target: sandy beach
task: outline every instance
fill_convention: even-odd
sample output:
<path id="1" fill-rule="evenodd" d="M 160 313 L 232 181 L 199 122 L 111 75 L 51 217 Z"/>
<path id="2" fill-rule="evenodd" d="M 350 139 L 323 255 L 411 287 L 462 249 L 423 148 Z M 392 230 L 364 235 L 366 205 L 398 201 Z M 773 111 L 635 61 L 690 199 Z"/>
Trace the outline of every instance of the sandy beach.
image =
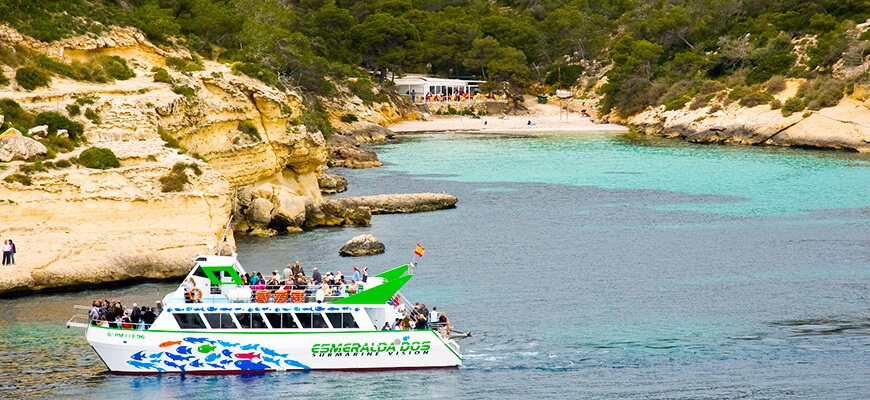
<path id="1" fill-rule="evenodd" d="M 500 133 L 504 132 L 515 133 L 568 132 L 595 131 L 607 131 L 620 132 L 629 131 L 626 127 L 619 125 L 594 123 L 595 117 L 584 117 L 579 113 L 562 111 L 558 105 L 550 104 L 538 104 L 533 96 L 528 96 L 525 104 L 528 110 L 519 115 L 508 115 L 506 119 L 499 115 L 480 116 L 479 120 L 468 116 L 428 115 L 425 120 L 406 121 L 387 127 L 397 133 L 436 132 L 487 132 Z"/>

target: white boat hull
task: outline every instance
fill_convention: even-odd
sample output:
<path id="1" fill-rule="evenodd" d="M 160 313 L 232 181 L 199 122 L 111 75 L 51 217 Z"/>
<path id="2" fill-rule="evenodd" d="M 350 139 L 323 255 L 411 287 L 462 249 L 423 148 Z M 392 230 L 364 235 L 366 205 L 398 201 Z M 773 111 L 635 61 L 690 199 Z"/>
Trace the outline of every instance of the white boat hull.
<path id="1" fill-rule="evenodd" d="M 313 331 L 268 330 L 258 331 L 172 331 L 136 330 L 89 326 L 87 333 L 87 340 L 113 373 L 147 374 L 173 372 L 211 374 L 224 373 L 253 373 L 270 371 L 317 370 L 352 370 L 457 367 L 461 365 L 461 356 L 433 330 L 405 331 Z"/>

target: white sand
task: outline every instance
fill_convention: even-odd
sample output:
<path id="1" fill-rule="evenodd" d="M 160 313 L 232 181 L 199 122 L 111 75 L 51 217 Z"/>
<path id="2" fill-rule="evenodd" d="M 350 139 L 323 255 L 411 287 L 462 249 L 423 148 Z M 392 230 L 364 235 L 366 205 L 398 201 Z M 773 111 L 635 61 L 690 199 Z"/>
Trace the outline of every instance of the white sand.
<path id="1" fill-rule="evenodd" d="M 486 116 L 476 119 L 466 116 L 441 116 L 433 115 L 426 120 L 406 121 L 387 127 L 397 133 L 438 132 L 487 132 L 498 133 L 502 132 L 517 133 L 524 133 L 602 131 L 625 132 L 629 128 L 613 124 L 601 124 L 593 123 L 593 118 L 583 117 L 578 113 L 561 110 L 559 106 L 550 104 L 537 104 L 534 97 L 529 96 L 525 103 L 528 108 L 527 114 L 519 115 L 508 115 L 507 120 L 495 115 Z M 534 125 L 529 125 L 530 120 Z"/>

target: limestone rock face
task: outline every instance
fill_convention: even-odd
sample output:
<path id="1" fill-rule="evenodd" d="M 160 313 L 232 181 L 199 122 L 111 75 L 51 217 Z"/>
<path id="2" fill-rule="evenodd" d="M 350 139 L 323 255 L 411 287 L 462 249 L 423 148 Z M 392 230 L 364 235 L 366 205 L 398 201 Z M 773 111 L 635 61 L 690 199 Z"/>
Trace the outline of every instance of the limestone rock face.
<path id="1" fill-rule="evenodd" d="M 384 165 L 378 159 L 376 153 L 354 147 L 332 147 L 330 150 L 330 159 L 328 165 L 331 167 L 343 167 L 347 168 L 358 169 L 378 167 Z"/>
<path id="2" fill-rule="evenodd" d="M 50 128 L 46 125 L 42 125 L 31 128 L 28 132 L 29 135 L 44 137 L 48 134 L 48 128 Z"/>
<path id="3" fill-rule="evenodd" d="M 318 184 L 322 194 L 334 194 L 343 192 L 347 190 L 347 180 L 342 176 L 323 173 L 318 179 Z"/>
<path id="4" fill-rule="evenodd" d="M 385 245 L 378 241 L 376 237 L 370 234 L 365 234 L 363 235 L 357 236 L 348 241 L 339 251 L 340 256 L 351 256 L 353 257 L 380 254 L 385 252 Z"/>
<path id="5" fill-rule="evenodd" d="M 635 130 L 648 135 L 682 138 L 691 142 L 755 145 L 799 146 L 836 149 L 849 149 L 861 152 L 870 152 L 870 126 L 865 122 L 870 120 L 870 111 L 863 99 L 844 98 L 835 106 L 815 111 L 799 112 L 784 118 L 780 110 L 772 110 L 768 104 L 749 108 L 735 104 L 713 112 L 709 106 L 693 110 L 686 109 L 667 111 L 656 108 L 650 108 L 624 121 Z M 797 87 L 793 81 L 789 86 Z"/>
<path id="6" fill-rule="evenodd" d="M 95 170 L 77 166 L 32 174 L 32 186 L 19 187 L 0 181 L 0 212 L 4 217 L 4 236 L 14 239 L 18 247 L 17 264 L 0 277 L 0 294 L 23 293 L 61 287 L 86 287 L 109 282 L 134 281 L 144 278 L 157 279 L 180 276 L 190 271 L 192 255 L 213 252 L 214 244 L 219 242 L 231 208 L 229 185 L 221 175 L 206 164 L 201 164 L 202 176 L 192 175 L 188 189 L 183 192 L 163 193 L 159 179 L 168 173 L 176 162 L 198 162 L 187 156 L 179 155 L 156 142 L 102 142 L 100 146 L 110 148 L 120 159 L 122 167 L 108 170 Z M 231 233 L 225 251 L 233 252 L 234 242 Z"/>
<path id="7" fill-rule="evenodd" d="M 18 131 L 13 128 L 6 131 L 0 140 L 0 161 L 6 162 L 14 160 L 26 160 L 37 155 L 46 153 L 47 149 L 43 144 L 33 139 L 24 136 Z"/>

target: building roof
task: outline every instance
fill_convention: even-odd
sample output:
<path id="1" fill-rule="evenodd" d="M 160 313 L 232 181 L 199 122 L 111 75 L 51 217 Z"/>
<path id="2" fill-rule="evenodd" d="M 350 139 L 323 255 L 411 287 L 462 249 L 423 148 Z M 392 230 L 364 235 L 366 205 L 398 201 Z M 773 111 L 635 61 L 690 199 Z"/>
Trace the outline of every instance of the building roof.
<path id="1" fill-rule="evenodd" d="M 474 80 L 452 79 L 433 77 L 422 75 L 408 75 L 403 78 L 398 78 L 394 80 L 396 85 L 416 85 L 431 84 L 451 86 L 462 86 L 472 84 L 484 83 L 484 80 Z"/>

